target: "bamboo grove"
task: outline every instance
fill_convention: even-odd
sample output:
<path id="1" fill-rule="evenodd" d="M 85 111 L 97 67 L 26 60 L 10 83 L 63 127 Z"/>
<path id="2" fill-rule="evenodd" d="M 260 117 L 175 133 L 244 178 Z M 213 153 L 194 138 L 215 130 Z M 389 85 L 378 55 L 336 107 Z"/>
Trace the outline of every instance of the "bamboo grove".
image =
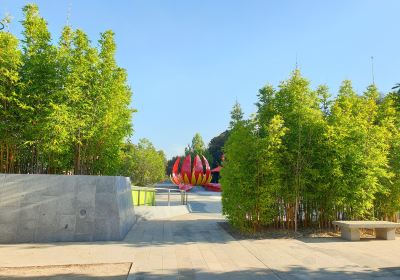
<path id="1" fill-rule="evenodd" d="M 315 90 L 311 90 L 309 81 L 302 77 L 299 70 L 295 70 L 288 80 L 281 82 L 278 88 L 267 85 L 259 91 L 256 114 L 250 119 L 244 119 L 239 104 L 235 104 L 231 114 L 232 118 L 230 135 L 224 148 L 225 160 L 221 173 L 223 211 L 234 226 L 244 230 L 257 230 L 264 227 L 270 227 L 296 230 L 300 227 L 329 228 L 332 220 L 379 219 L 394 220 L 400 207 L 400 94 L 396 92 L 391 92 L 382 97 L 375 85 L 369 85 L 362 94 L 357 94 L 348 80 L 343 82 L 335 98 L 331 98 L 327 86 L 320 86 Z"/>
<path id="2" fill-rule="evenodd" d="M 131 98 L 131 91 L 127 84 L 127 75 L 124 69 L 118 67 L 115 58 L 116 46 L 113 31 L 107 31 L 101 34 L 98 46 L 93 47 L 87 35 L 81 30 L 74 30 L 69 26 L 65 26 L 57 44 L 53 43 L 46 21 L 42 18 L 36 5 L 28 5 L 23 8 L 24 17 L 22 21 L 23 31 L 21 41 L 5 30 L 0 32 L 0 173 L 100 174 L 109 175 L 118 173 L 121 160 L 121 151 L 125 138 L 132 133 L 131 119 L 133 111 L 129 106 Z"/>

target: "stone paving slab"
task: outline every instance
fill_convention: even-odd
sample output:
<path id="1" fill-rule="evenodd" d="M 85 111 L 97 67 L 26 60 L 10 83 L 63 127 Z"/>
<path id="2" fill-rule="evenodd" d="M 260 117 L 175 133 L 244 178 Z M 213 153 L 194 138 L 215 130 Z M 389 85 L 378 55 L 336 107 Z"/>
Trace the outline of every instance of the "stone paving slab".
<path id="1" fill-rule="evenodd" d="M 189 213 L 189 209 L 188 209 L 187 205 L 177 205 L 172 207 L 168 206 L 141 206 L 135 207 L 135 213 L 136 219 L 137 221 L 146 220 L 151 220 L 168 219 L 172 217 L 179 216 Z"/>

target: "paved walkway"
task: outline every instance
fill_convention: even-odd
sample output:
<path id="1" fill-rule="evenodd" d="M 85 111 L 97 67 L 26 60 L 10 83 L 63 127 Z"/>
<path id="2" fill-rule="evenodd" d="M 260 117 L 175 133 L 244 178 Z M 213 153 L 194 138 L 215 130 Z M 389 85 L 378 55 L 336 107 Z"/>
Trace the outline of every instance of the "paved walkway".
<path id="1" fill-rule="evenodd" d="M 0 245 L 0 267 L 35 266 L 50 265 L 116 263 L 132 263 L 128 279 L 274 279 L 394 279 L 400 279 L 400 238 L 394 241 L 375 240 L 355 242 L 349 242 L 334 238 L 317 238 L 297 240 L 291 239 L 235 240 L 217 224 L 224 220 L 220 213 L 220 197 L 214 194 L 209 196 L 202 193 L 192 195 L 190 206 L 192 213 L 165 220 L 142 221 L 134 226 L 123 242 L 69 243 L 39 244 Z M 16 275 L 5 279 L 28 279 Z M 118 279 L 111 276 L 100 278 L 108 280 Z M 88 279 L 96 279 L 87 272 Z"/>

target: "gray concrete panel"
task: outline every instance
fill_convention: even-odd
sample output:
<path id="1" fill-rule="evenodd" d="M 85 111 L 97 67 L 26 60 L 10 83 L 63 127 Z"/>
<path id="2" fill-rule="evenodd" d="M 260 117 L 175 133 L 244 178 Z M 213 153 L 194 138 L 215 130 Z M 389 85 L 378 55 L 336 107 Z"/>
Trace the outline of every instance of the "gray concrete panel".
<path id="1" fill-rule="evenodd" d="M 114 176 L 84 176 L 0 174 L 0 243 L 76 241 L 95 241 L 122 240 L 135 222 L 131 191 L 131 186 L 129 178 Z"/>

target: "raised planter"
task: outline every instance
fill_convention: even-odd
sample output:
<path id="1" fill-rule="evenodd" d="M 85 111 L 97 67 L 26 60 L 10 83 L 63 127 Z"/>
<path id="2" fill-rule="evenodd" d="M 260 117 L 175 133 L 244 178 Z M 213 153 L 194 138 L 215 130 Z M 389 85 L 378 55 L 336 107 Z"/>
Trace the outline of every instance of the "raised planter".
<path id="1" fill-rule="evenodd" d="M 97 241 L 122 240 L 135 222 L 134 210 L 132 201 L 131 186 L 129 178 L 117 176 L 45 175 L 0 174 L 0 243 L 43 242 L 72 241 Z"/>

